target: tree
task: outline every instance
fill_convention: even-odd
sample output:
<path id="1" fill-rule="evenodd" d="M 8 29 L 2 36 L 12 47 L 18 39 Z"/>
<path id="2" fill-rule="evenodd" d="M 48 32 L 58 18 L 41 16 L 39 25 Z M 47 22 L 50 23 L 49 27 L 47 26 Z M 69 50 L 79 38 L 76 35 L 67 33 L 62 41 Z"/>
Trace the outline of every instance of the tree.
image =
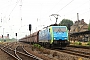
<path id="1" fill-rule="evenodd" d="M 89 20 L 88 30 L 90 31 L 90 22 Z M 89 37 L 89 42 L 90 40 L 90 33 L 88 39 Z"/>
<path id="2" fill-rule="evenodd" d="M 90 21 L 89 23 L 88 29 L 90 32 Z"/>
<path id="3" fill-rule="evenodd" d="M 70 30 L 70 28 L 73 24 L 73 21 L 68 19 L 64 19 L 58 24 L 61 26 L 67 26 L 68 30 Z"/>

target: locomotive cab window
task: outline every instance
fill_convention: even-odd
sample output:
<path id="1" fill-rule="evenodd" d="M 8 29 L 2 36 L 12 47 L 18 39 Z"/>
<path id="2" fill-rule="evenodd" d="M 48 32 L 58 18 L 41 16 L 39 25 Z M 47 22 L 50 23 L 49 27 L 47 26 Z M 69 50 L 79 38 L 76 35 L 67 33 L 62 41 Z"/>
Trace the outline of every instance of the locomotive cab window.
<path id="1" fill-rule="evenodd" d="M 66 28 L 62 27 L 61 28 L 59 27 L 57 28 L 53 28 L 53 32 L 66 32 Z"/>

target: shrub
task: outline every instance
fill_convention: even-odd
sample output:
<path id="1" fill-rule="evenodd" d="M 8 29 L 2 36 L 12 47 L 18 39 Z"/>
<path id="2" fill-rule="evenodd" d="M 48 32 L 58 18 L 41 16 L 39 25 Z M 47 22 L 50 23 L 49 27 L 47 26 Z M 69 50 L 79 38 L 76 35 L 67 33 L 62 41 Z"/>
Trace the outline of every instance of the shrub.
<path id="1" fill-rule="evenodd" d="M 80 43 L 78 42 L 73 43 L 76 45 L 77 45 Z"/>
<path id="2" fill-rule="evenodd" d="M 43 52 L 44 50 L 43 46 L 42 48 L 41 46 L 40 51 Z"/>
<path id="3" fill-rule="evenodd" d="M 86 44 L 89 45 L 90 45 L 90 41 Z"/>
<path id="4" fill-rule="evenodd" d="M 36 44 L 32 45 L 34 46 L 34 49 L 40 50 L 41 46 L 42 45 Z"/>
<path id="5" fill-rule="evenodd" d="M 41 47 L 42 46 L 38 44 L 37 46 L 40 50 Z"/>
<path id="6" fill-rule="evenodd" d="M 80 43 L 79 41 L 79 45 L 82 45 L 81 41 Z"/>
<path id="7" fill-rule="evenodd" d="M 75 42 L 75 45 L 82 45 L 82 43 L 80 42 Z"/>

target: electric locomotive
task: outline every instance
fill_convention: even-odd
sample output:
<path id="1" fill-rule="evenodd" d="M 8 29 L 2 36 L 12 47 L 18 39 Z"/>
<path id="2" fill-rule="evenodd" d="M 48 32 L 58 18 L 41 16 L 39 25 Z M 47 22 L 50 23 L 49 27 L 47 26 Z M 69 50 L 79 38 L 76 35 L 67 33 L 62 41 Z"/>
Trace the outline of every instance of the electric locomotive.
<path id="1" fill-rule="evenodd" d="M 51 48 L 54 47 L 54 48 L 58 47 L 62 48 L 67 46 L 69 44 L 68 39 L 68 30 L 66 26 L 51 26 L 47 27 L 39 31 L 39 43 L 44 46 L 51 47 Z"/>

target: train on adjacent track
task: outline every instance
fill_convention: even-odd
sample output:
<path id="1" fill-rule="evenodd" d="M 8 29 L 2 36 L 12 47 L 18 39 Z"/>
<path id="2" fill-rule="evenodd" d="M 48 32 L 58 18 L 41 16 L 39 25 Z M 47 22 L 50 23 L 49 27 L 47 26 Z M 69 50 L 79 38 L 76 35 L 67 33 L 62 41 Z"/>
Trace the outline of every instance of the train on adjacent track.
<path id="1" fill-rule="evenodd" d="M 54 25 L 56 26 L 51 25 L 50 26 L 43 28 L 43 29 L 33 33 L 28 36 L 25 37 L 20 39 L 19 41 L 22 42 L 26 42 L 32 44 L 39 44 L 45 47 L 54 48 L 61 47 L 59 48 L 67 47 L 65 46 L 69 45 L 68 36 L 68 30 L 66 26 L 60 26 Z"/>

